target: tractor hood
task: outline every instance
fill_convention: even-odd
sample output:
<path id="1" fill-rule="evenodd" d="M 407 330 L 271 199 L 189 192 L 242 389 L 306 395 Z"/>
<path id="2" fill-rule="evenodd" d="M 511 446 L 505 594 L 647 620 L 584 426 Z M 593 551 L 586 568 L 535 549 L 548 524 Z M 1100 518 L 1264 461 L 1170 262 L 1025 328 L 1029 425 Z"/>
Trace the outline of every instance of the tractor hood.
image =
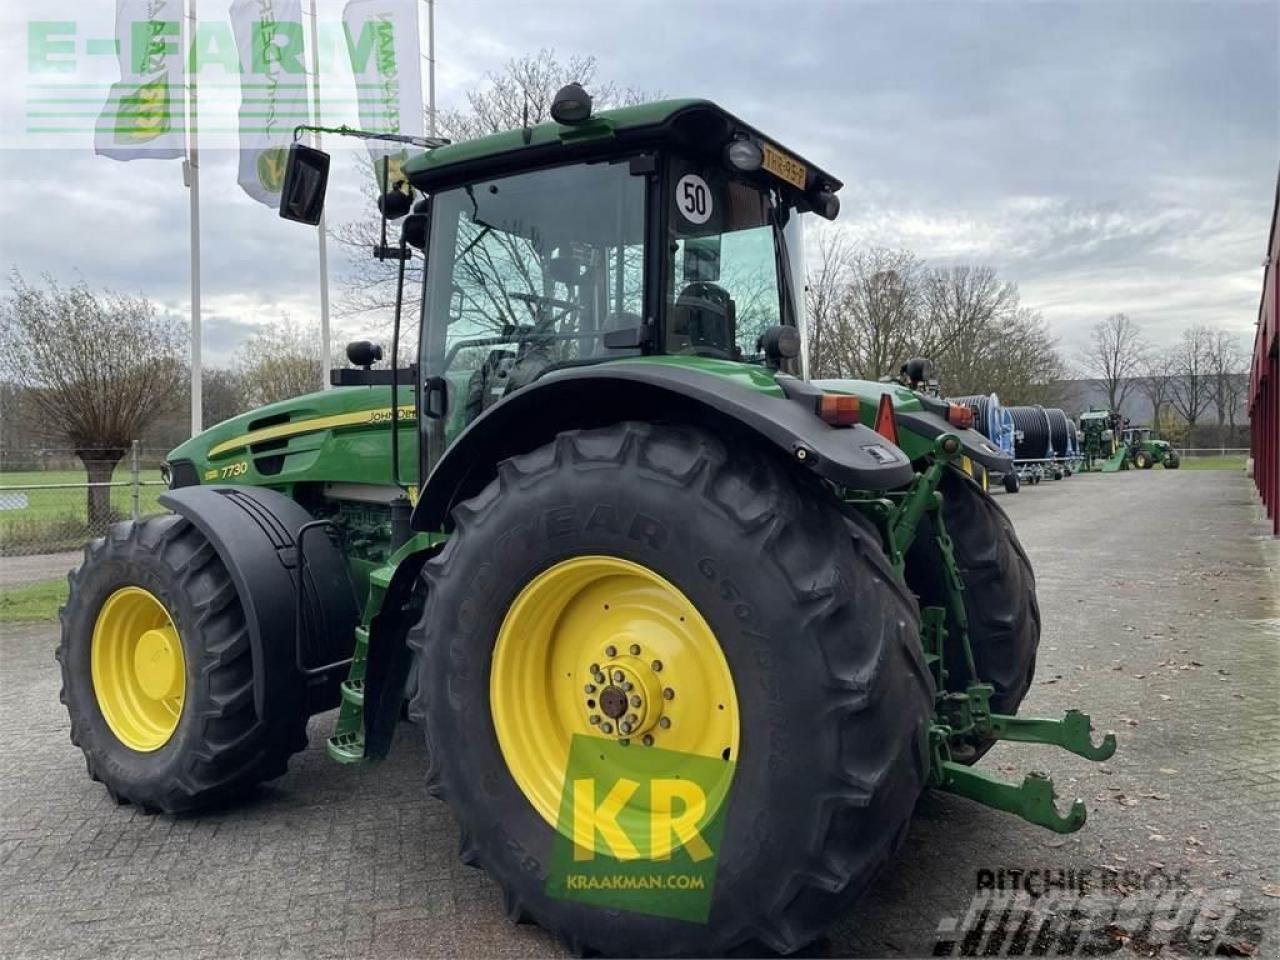
<path id="1" fill-rule="evenodd" d="M 287 488 L 297 482 L 336 482 L 393 485 L 390 448 L 391 390 L 389 386 L 362 386 L 331 389 L 266 405 L 213 426 L 172 450 L 166 460 L 170 485 L 176 488 L 198 484 L 231 483 Z M 401 480 L 417 481 L 417 435 L 411 387 L 401 387 L 399 398 Z"/>

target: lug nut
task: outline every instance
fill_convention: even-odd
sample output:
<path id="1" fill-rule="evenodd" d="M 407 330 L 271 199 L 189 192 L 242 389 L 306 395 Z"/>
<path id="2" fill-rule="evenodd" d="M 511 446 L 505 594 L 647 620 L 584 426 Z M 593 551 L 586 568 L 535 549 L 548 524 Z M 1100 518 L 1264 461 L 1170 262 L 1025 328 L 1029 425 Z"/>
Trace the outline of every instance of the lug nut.
<path id="1" fill-rule="evenodd" d="M 615 670 L 612 675 L 613 681 L 620 684 L 624 681 L 625 676 L 621 670 Z"/>
<path id="2" fill-rule="evenodd" d="M 638 718 L 636 714 L 631 714 L 626 718 L 628 723 L 633 725 L 638 722 Z"/>
<path id="3" fill-rule="evenodd" d="M 637 708 L 641 707 L 643 700 L 637 695 L 632 695 L 630 702 L 632 707 Z"/>
<path id="4" fill-rule="evenodd" d="M 628 734 L 632 731 L 632 726 L 630 722 L 623 721 L 619 726 L 620 732 L 624 734 Z"/>
<path id="5" fill-rule="evenodd" d="M 634 656 L 638 656 L 642 650 L 638 644 L 632 644 L 629 649 L 630 653 Z"/>
<path id="6" fill-rule="evenodd" d="M 592 663 L 589 668 L 589 672 L 594 675 L 600 672 L 600 666 L 596 663 Z"/>
<path id="7" fill-rule="evenodd" d="M 615 646 L 610 645 L 605 648 L 605 653 L 607 657 L 611 658 L 615 657 L 617 652 Z"/>
<path id="8" fill-rule="evenodd" d="M 659 719 L 659 724 L 661 728 L 665 729 L 669 729 L 671 726 L 671 718 L 664 716 Z"/>
<path id="9" fill-rule="evenodd" d="M 597 688 L 594 684 L 589 683 L 585 685 L 584 689 L 587 694 L 595 693 Z"/>
<path id="10" fill-rule="evenodd" d="M 652 735 L 646 734 L 642 741 L 644 745 L 648 747 L 653 745 L 654 739 Z"/>
<path id="11" fill-rule="evenodd" d="M 634 685 L 630 681 L 622 683 L 621 689 L 625 692 L 629 693 L 634 689 Z"/>
<path id="12" fill-rule="evenodd" d="M 620 738 L 618 742 L 623 746 L 628 746 L 630 742 L 630 738 Z"/>
<path id="13" fill-rule="evenodd" d="M 593 714 L 588 717 L 590 725 L 598 725 L 601 721 L 601 716 Z"/>
<path id="14" fill-rule="evenodd" d="M 663 663 L 659 660 L 654 660 L 651 665 L 652 670 L 655 672 L 661 672 L 663 668 Z"/>
<path id="15" fill-rule="evenodd" d="M 607 734 L 611 734 L 613 730 L 612 724 L 608 722 L 601 723 L 601 731 Z"/>
<path id="16" fill-rule="evenodd" d="M 663 689 L 663 695 L 664 699 L 670 701 L 674 699 L 675 693 L 673 688 L 668 687 Z"/>

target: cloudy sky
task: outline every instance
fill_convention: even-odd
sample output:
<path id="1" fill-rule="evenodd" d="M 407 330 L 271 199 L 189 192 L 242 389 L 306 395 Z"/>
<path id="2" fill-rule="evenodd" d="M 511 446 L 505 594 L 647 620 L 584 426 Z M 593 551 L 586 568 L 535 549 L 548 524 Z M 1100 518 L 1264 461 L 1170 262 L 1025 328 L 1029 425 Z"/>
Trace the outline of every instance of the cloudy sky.
<path id="1" fill-rule="evenodd" d="M 1068 356 L 1084 342 L 1090 325 L 1113 311 L 1128 312 L 1160 343 L 1193 322 L 1221 326 L 1251 340 L 1280 155 L 1280 2 L 820 2 L 809 0 L 598 3 L 437 0 L 436 31 L 439 106 L 448 108 L 510 58 L 551 47 L 561 56 L 593 54 L 602 78 L 667 95 L 710 97 L 844 179 L 842 226 L 861 242 L 903 246 L 934 262 L 987 262 L 1018 283 L 1025 303 L 1044 312 Z M 187 198 L 179 161 L 118 162 L 93 156 L 89 135 L 39 136 L 27 133 L 34 83 L 114 80 L 114 61 L 84 53 L 88 39 L 112 36 L 112 2 L 5 0 L 0 45 L 0 236 L 0 265 L 145 294 L 179 314 L 189 309 Z M 318 314 L 315 235 L 249 199 L 236 184 L 234 152 L 215 148 L 203 156 L 203 235 L 206 357 L 224 363 L 249 333 L 286 313 L 305 322 Z M 75 22 L 74 73 L 33 75 L 28 59 L 29 20 Z M 353 155 L 336 163 L 330 210 L 332 221 L 350 220 L 362 211 Z M 201 20 L 226 20 L 227 0 L 200 0 Z M 234 109 L 234 98 L 211 92 L 209 110 Z M 321 18 L 338 19 L 342 3 L 319 0 Z M 355 121 L 352 111 L 335 102 L 327 119 Z M 335 295 L 345 268 L 340 252 L 334 262 Z"/>

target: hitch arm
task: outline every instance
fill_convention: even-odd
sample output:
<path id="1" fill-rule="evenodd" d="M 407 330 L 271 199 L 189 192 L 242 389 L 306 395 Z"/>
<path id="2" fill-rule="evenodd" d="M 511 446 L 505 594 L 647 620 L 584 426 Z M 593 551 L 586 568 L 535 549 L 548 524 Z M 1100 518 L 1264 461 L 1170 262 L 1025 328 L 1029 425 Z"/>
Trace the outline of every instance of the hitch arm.
<path id="1" fill-rule="evenodd" d="M 1044 774 L 1033 772 L 1026 775 L 1021 784 L 1007 782 L 978 769 L 947 760 L 941 763 L 939 787 L 991 807 L 1013 813 L 1030 822 L 1062 834 L 1074 832 L 1083 826 L 1087 817 L 1086 806 L 1081 799 L 1074 800 L 1065 816 L 1059 813 L 1055 803 L 1056 796 L 1052 780 Z"/>
<path id="2" fill-rule="evenodd" d="M 1092 742 L 1092 727 L 1090 717 L 1080 711 L 1072 709 L 1067 711 L 1062 720 L 1043 718 L 1021 717 L 992 713 L 989 718 L 991 733 L 998 739 L 1055 745 L 1089 760 L 1102 761 L 1110 758 L 1116 751 L 1116 739 L 1113 733 L 1107 733 L 1099 745 Z"/>

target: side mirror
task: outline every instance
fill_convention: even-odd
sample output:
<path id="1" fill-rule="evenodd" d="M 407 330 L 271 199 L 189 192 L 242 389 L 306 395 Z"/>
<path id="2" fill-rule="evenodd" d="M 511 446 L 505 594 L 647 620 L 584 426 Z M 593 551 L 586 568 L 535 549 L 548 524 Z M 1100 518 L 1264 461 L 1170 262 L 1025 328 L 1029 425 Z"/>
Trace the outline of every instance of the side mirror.
<path id="1" fill-rule="evenodd" d="M 317 226 L 323 214 L 330 164 L 330 156 L 322 151 L 295 142 L 290 146 L 283 184 L 279 212 L 283 219 Z"/>

